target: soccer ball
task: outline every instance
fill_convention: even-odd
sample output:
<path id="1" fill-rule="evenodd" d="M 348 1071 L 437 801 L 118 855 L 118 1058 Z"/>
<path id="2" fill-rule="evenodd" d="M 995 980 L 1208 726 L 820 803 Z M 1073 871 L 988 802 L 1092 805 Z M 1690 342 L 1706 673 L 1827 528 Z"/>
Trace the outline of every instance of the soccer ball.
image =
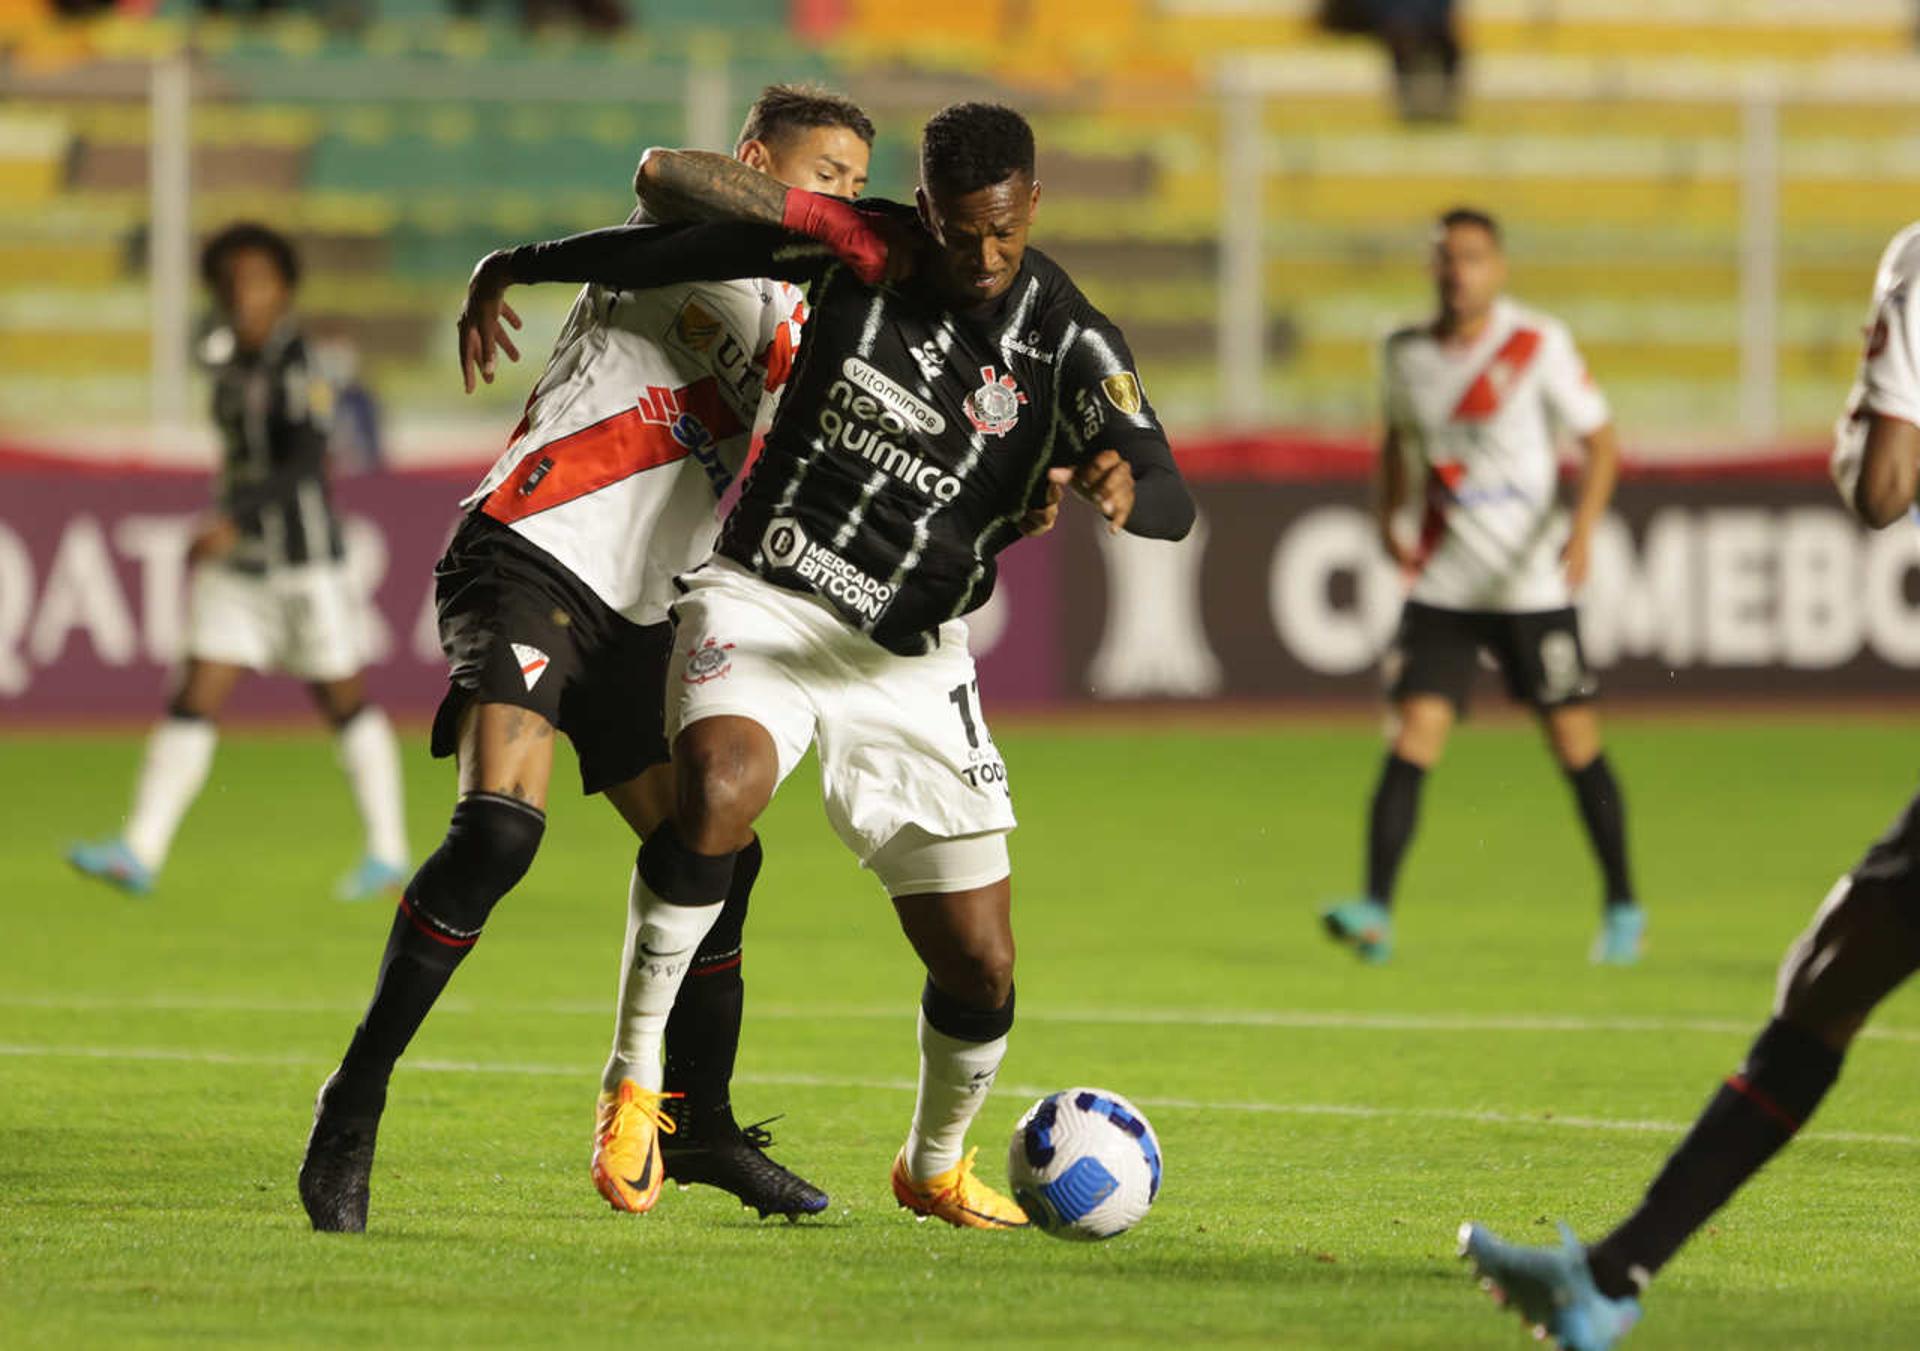
<path id="1" fill-rule="evenodd" d="M 1159 1142 L 1145 1115 L 1120 1095 L 1101 1089 L 1077 1087 L 1050 1094 L 1033 1105 L 1014 1128 L 1009 1150 L 1008 1171 L 1012 1192 L 1034 1226 L 1055 1237 L 1077 1240 L 1101 1240 L 1123 1233 L 1145 1216 L 1160 1188 L 1163 1170 Z"/>

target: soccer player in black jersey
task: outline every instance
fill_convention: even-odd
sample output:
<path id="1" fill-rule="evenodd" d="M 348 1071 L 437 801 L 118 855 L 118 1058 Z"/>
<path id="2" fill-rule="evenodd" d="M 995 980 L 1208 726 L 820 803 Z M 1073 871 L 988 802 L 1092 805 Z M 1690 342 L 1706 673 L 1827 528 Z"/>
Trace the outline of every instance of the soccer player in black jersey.
<path id="1" fill-rule="evenodd" d="M 1068 484 L 1093 501 L 1114 529 L 1165 540 L 1184 537 L 1195 513 L 1123 339 L 1054 262 L 1026 245 L 1039 197 L 1031 129 L 1013 109 L 976 103 L 946 108 L 924 129 L 918 210 L 879 203 L 865 211 L 745 176 L 717 155 L 650 155 L 641 187 L 716 222 L 677 230 L 608 230 L 491 255 L 476 269 L 463 319 L 473 358 L 490 370 L 502 293 L 512 283 L 589 280 L 630 287 L 683 279 L 770 275 L 807 283 L 813 308 L 805 341 L 761 457 L 724 527 L 714 562 L 683 576 L 668 697 L 678 791 L 674 820 L 648 838 L 639 866 L 651 903 L 644 935 L 655 979 L 670 987 L 718 913 L 736 852 L 753 839 L 752 824 L 811 742 L 818 745 L 829 820 L 891 894 L 903 930 L 928 971 L 921 1002 L 919 1091 L 911 1129 L 890 1178 L 901 1205 L 959 1226 L 999 1229 L 1025 1224 L 1024 1211 L 976 1177 L 963 1137 L 1002 1061 L 1014 1010 L 1007 831 L 1014 825 L 1005 767 L 985 727 L 962 617 L 991 596 L 997 554 L 1020 536 L 1023 517 Z"/>
<path id="2" fill-rule="evenodd" d="M 1782 963 L 1773 1015 L 1752 1045 L 1741 1068 L 1723 1083 L 1649 1187 L 1638 1209 L 1598 1242 L 1585 1248 L 1563 1224 L 1560 1248 L 1515 1246 L 1472 1222 L 1460 1228 L 1462 1251 L 1515 1311 L 1567 1351 L 1609 1351 L 1640 1318 L 1639 1297 L 1672 1257 L 1811 1117 L 1838 1076 L 1846 1053 L 1875 1007 L 1920 968 L 1920 799 L 1919 795 L 1847 875 L 1841 878 Z M 1895 236 L 1879 266 L 1865 356 L 1836 439 L 1833 472 L 1847 506 L 1871 529 L 1910 519 L 1920 483 L 1920 222 Z"/>
<path id="3" fill-rule="evenodd" d="M 239 222 L 218 232 L 204 246 L 200 268 L 223 322 L 208 339 L 206 352 L 214 377 L 213 413 L 224 445 L 216 505 L 188 549 L 191 574 L 185 666 L 166 716 L 149 738 L 127 823 L 120 837 L 70 848 L 68 858 L 78 870 L 140 895 L 153 889 L 178 825 L 208 777 L 217 738 L 215 723 L 229 695 L 247 669 L 284 672 L 306 682 L 318 708 L 335 730 L 339 754 L 364 824 L 364 856 L 337 888 L 342 899 L 362 899 L 398 886 L 407 864 L 399 760 L 391 727 L 381 710 L 368 701 L 362 679 L 364 602 L 347 575 L 342 537 L 326 480 L 331 386 L 313 366 L 292 309 L 300 274 L 297 254 L 287 238 L 263 225 Z"/>

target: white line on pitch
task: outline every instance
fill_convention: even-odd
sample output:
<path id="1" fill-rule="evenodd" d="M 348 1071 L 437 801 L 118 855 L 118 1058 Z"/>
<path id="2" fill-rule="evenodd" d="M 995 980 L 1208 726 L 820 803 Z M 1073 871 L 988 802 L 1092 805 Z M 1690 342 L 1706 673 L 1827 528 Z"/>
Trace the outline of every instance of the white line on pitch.
<path id="1" fill-rule="evenodd" d="M 1600 1017 L 1516 1014 L 1353 1012 L 1318 1010 L 1094 1009 L 1023 1010 L 1018 1019 L 1024 1024 L 1269 1028 L 1281 1029 L 1428 1032 L 1613 1033 L 1751 1035 L 1764 1023 L 1764 1009 L 1745 1019 L 1641 1017 Z M 83 1012 L 164 1012 L 259 1014 L 359 1014 L 362 1004 L 330 1001 L 224 999 L 199 997 L 35 996 L 0 995 L 0 1007 Z M 897 1006 L 751 1005 L 750 1017 L 784 1021 L 851 1021 L 912 1019 L 912 1003 Z M 612 1002 L 564 1001 L 478 1003 L 468 1000 L 444 1000 L 435 1013 L 607 1017 Z M 1868 1025 L 1861 1037 L 1902 1043 L 1920 1043 L 1920 1029 Z"/>
<path id="2" fill-rule="evenodd" d="M 1223 1101 L 1170 1097 L 1138 1096 L 1140 1105 L 1154 1109 L 1376 1120 L 1418 1119 L 1489 1125 L 1677 1135 L 1687 1129 L 1687 1123 L 1553 1114 L 1527 1114 L 1502 1111 L 1291 1102 Z M 333 1062 L 305 1056 L 281 1056 L 170 1048 L 0 1044 L 0 1058 L 114 1060 L 286 1068 L 329 1068 Z M 584 1081 L 598 1076 L 597 1066 L 540 1063 L 482 1062 L 423 1058 L 404 1062 L 409 1070 L 430 1073 L 578 1078 Z M 903 1078 L 856 1078 L 794 1073 L 741 1073 L 734 1078 L 740 1084 L 852 1091 L 916 1092 L 916 1082 Z M 1920 1136 L 1871 1132 L 1808 1130 L 1796 1138 L 1807 1141 L 1920 1148 Z M 1000 1083 L 997 1088 L 1016 1097 L 1038 1097 L 1055 1090 L 1043 1086 Z"/>

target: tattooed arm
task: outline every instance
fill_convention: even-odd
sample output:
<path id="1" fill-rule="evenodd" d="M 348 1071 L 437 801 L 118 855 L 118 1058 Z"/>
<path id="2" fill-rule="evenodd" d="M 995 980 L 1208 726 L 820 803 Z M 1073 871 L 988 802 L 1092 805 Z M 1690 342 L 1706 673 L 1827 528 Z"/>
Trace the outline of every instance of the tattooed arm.
<path id="1" fill-rule="evenodd" d="M 634 188 L 645 210 L 661 222 L 741 221 L 780 226 L 828 245 L 850 269 L 870 284 L 903 278 L 911 260 L 910 233 L 862 213 L 849 202 L 788 185 L 733 158 L 710 151 L 649 149 L 636 170 Z"/>
<path id="2" fill-rule="evenodd" d="M 729 156 L 705 151 L 652 149 L 641 160 L 635 173 L 634 192 L 653 219 L 664 222 L 698 222 L 722 220 L 745 220 L 774 225 L 783 223 L 789 189 L 777 180 Z"/>

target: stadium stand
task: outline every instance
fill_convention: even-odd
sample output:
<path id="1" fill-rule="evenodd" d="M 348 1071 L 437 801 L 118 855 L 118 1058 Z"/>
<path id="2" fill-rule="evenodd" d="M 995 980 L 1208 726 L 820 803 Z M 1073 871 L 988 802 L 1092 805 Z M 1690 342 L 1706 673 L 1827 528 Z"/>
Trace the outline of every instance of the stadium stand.
<path id="1" fill-rule="evenodd" d="M 439 350 L 454 290 L 479 251 L 504 240 L 586 228 L 619 218 L 637 150 L 688 136 L 682 89 L 690 68 L 722 69 L 734 105 L 765 79 L 824 74 L 866 100 L 883 124 L 874 188 L 896 194 L 910 187 L 916 121 L 945 98 L 999 92 L 1033 110 L 1043 146 L 1047 243 L 1132 334 L 1163 406 L 1183 424 L 1211 422 L 1221 214 L 1220 113 L 1213 94 L 1221 61 L 1257 48 L 1351 76 L 1341 88 L 1268 99 L 1262 113 L 1270 413 L 1280 421 L 1365 425 L 1373 341 L 1392 318 L 1421 304 L 1420 231 L 1434 210 L 1464 199 L 1486 203 L 1509 221 L 1521 294 L 1570 318 L 1631 426 L 1713 437 L 1733 426 L 1732 377 L 1737 367 L 1741 109 L 1732 103 L 1545 97 L 1468 105 L 1458 125 L 1410 132 L 1392 116 L 1374 53 L 1318 32 L 1309 0 L 994 0 L 945 10 L 848 0 L 825 47 L 796 54 L 783 5 L 762 0 L 649 0 L 629 6 L 637 26 L 612 39 L 452 17 L 436 0 L 385 0 L 355 29 L 294 17 L 254 25 L 190 21 L 175 0 L 155 20 L 1 24 L 0 193 L 27 206 L 0 223 L 0 400 L 8 428 L 56 426 L 75 406 L 134 425 L 146 407 L 147 62 L 190 42 L 194 54 L 193 221 L 199 230 L 237 215 L 260 215 L 295 230 L 311 258 L 307 309 L 318 330 L 352 342 L 390 406 L 432 420 L 459 408 Z M 1804 433 L 1827 419 L 1852 367 L 1861 270 L 1901 217 L 1920 102 L 1781 105 L 1781 410 L 1785 429 Z M 1765 73 L 1912 62 L 1912 14 L 1900 0 L 1679 0 L 1656 11 L 1617 0 L 1484 0 L 1467 8 L 1473 61 L 1569 70 L 1603 84 L 1607 63 L 1696 52 L 1724 69 Z M 501 114 L 485 92 L 507 80 L 522 99 L 552 92 L 543 117 Z M 494 390 L 489 417 L 520 393 Z M 564 297 L 534 307 L 551 319 Z"/>

